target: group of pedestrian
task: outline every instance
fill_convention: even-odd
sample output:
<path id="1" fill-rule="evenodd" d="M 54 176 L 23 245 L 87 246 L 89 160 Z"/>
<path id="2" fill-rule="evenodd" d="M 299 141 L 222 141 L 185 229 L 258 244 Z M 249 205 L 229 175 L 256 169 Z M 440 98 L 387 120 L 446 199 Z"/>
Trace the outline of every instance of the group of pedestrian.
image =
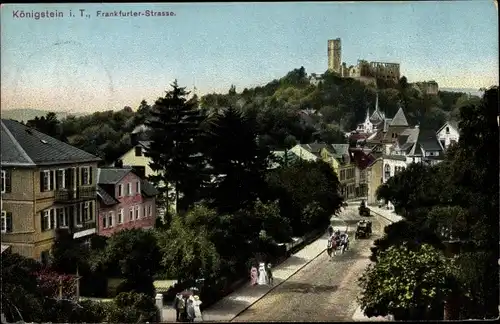
<path id="1" fill-rule="evenodd" d="M 176 322 L 186 322 L 203 321 L 202 315 L 200 307 L 201 301 L 198 294 L 195 294 L 196 291 L 190 294 L 186 294 L 178 293 L 175 298 L 173 307 L 175 308 L 176 312 Z"/>
<path id="2" fill-rule="evenodd" d="M 250 283 L 252 286 L 255 285 L 272 285 L 273 283 L 272 265 L 269 263 L 260 262 L 257 267 L 256 265 L 252 266 L 250 273 Z"/>

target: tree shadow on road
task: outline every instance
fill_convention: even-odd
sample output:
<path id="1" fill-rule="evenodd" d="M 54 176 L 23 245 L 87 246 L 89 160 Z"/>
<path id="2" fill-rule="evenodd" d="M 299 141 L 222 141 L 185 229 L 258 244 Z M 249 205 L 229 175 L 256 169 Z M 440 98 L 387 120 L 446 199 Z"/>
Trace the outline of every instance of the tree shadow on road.
<path id="1" fill-rule="evenodd" d="M 307 283 L 293 282 L 287 282 L 281 286 L 280 293 L 300 293 L 309 294 L 314 293 L 333 293 L 337 291 L 338 287 L 337 285 L 316 285 Z"/>
<path id="2" fill-rule="evenodd" d="M 290 270 L 290 268 L 294 268 L 298 266 L 301 266 L 307 263 L 309 261 L 304 258 L 293 255 L 292 255 L 279 266 L 280 270 Z"/>

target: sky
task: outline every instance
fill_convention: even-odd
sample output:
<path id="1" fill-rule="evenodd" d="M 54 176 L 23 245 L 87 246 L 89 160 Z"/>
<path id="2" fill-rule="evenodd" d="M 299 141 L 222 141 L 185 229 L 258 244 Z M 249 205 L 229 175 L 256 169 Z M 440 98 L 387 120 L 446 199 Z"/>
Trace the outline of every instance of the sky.
<path id="1" fill-rule="evenodd" d="M 374 2 L 193 3 L 121 4 L 30 4 L 1 6 L 1 109 L 30 108 L 56 111 L 85 112 L 121 109 L 125 106 L 137 107 L 143 98 L 152 103 L 169 89 L 173 80 L 200 95 L 213 92 L 226 93 L 233 83 L 237 91 L 264 84 L 281 77 L 291 70 L 304 66 L 307 73 L 324 73 L 327 69 L 327 39 L 342 38 L 342 61 L 352 66 L 359 60 L 401 63 L 401 72 L 410 82 L 436 80 L 441 88 L 479 88 L 498 84 L 498 15 L 493 0 L 472 0 L 474 1 Z M 35 14 L 48 11 L 61 13 L 63 17 L 34 18 Z M 103 16 L 104 12 L 120 14 L 120 10 L 124 13 L 132 11 L 143 14 L 138 16 Z M 167 12 L 167 16 L 146 16 L 152 12 Z"/>

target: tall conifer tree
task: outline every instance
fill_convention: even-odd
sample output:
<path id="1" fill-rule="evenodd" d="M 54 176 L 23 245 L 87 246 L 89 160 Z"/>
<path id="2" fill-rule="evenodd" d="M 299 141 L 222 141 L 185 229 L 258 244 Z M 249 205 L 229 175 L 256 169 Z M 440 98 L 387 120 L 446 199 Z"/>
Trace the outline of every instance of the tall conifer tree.
<path id="1" fill-rule="evenodd" d="M 205 162 L 200 150 L 200 144 L 201 124 L 204 118 L 193 102 L 186 99 L 189 94 L 184 87 L 179 87 L 176 80 L 171 86 L 172 90 L 168 91 L 164 97 L 157 100 L 151 112 L 151 118 L 145 123 L 150 129 L 150 143 L 145 155 L 151 158 L 150 168 L 158 174 L 149 178 L 158 188 L 163 197 L 168 197 L 169 187 L 173 189 L 176 202 L 176 211 L 185 210 L 198 199 L 203 180 Z"/>

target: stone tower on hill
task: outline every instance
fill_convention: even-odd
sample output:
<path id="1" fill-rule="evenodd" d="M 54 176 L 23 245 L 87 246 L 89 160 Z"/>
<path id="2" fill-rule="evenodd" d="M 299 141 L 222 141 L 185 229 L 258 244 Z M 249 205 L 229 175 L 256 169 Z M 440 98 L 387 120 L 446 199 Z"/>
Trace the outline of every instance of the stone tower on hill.
<path id="1" fill-rule="evenodd" d="M 341 74 L 341 66 L 342 68 L 341 61 L 341 38 L 336 38 L 338 39 L 328 40 L 328 69 L 330 72 L 334 72 L 340 74 Z"/>

